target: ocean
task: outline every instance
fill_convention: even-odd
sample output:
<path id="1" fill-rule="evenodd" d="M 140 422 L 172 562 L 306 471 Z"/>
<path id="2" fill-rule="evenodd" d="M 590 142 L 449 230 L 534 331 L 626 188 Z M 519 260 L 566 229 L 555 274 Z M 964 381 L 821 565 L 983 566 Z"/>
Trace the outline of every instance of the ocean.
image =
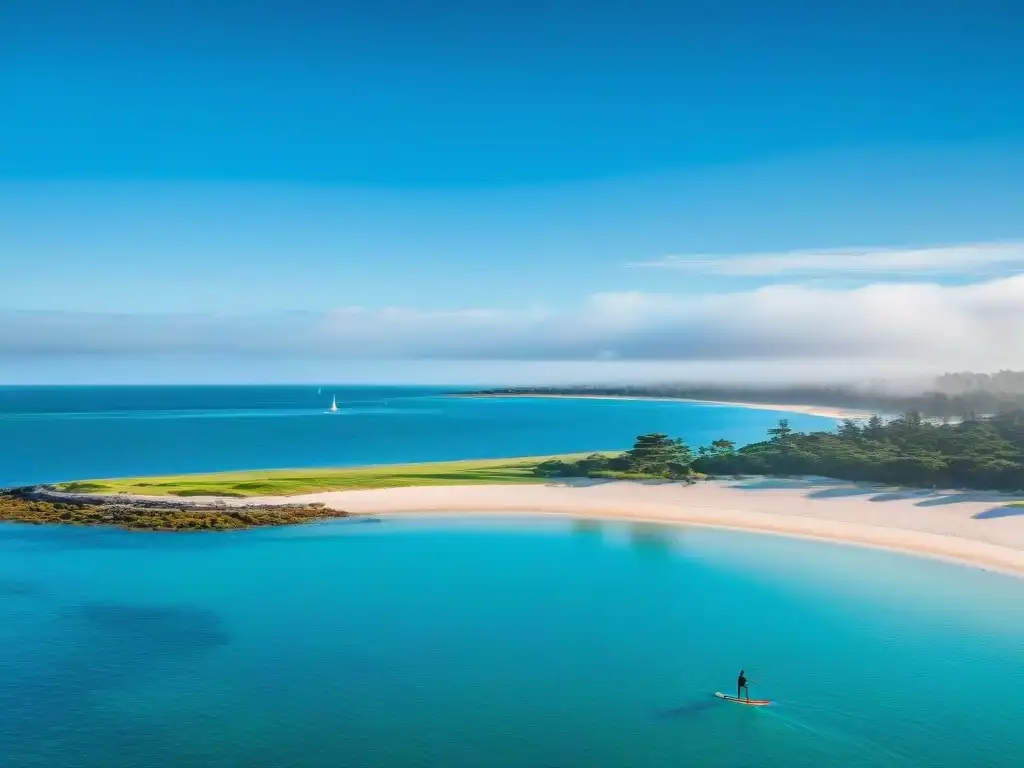
<path id="1" fill-rule="evenodd" d="M 450 389 L 399 387 L 335 387 L 317 385 L 248 387 L 0 387 L 0 486 L 125 476 L 249 469 L 355 465 L 539 455 L 566 452 L 628 448 L 637 434 L 661 430 L 697 446 L 722 437 L 742 443 L 760 440 L 778 418 L 788 418 L 797 429 L 829 429 L 835 425 L 834 419 L 715 405 L 643 401 L 454 398 L 445 395 Z M 337 396 L 339 413 L 328 413 L 332 398 Z"/>
<path id="2" fill-rule="evenodd" d="M 873 768 L 879 766 L 1017 768 L 1024 752 L 1024 580 L 883 551 L 736 532 L 561 520 L 391 517 L 374 523 L 347 521 L 233 533 L 168 534 L 0 525 L 0 763 L 7 768 L 415 768 L 679 768 Z M 752 694 L 778 702 L 761 710 L 714 699 L 714 691 L 732 691 L 741 666 L 752 681 Z"/>
<path id="3" fill-rule="evenodd" d="M 737 532 L 531 517 L 474 519 L 443 517 L 334 521 L 296 527 L 224 533 L 159 533 L 0 524 L 0 766 L 7 768 L 427 768 L 706 768 L 1017 767 L 1024 754 L 1024 580 L 884 551 Z M 664 431 L 698 445 L 719 437 L 751 442 L 784 414 L 722 406 L 639 401 L 454 399 L 433 388 L 304 387 L 0 388 L 0 485 L 157 473 L 495 457 L 626 447 L 639 432 Z M 718 701 L 714 691 L 732 692 L 740 667 L 753 682 L 751 694 L 777 702 L 761 710 Z M 790 414 L 796 429 L 828 428 L 831 420 Z M 342 412 L 325 412 L 336 395 Z"/>

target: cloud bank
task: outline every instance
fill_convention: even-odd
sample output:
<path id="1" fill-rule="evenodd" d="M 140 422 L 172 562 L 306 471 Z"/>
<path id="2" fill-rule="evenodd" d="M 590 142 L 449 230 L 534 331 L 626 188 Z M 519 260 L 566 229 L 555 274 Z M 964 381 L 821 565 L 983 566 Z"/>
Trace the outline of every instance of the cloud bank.
<path id="1" fill-rule="evenodd" d="M 413 308 L 342 308 L 325 313 L 307 312 L 242 316 L 142 314 L 134 315 L 12 311 L 0 312 L 0 355 L 7 361 L 94 355 L 119 357 L 173 355 L 324 360 L 702 361 L 757 361 L 780 362 L 830 360 L 903 363 L 934 366 L 937 370 L 1019 368 L 1024 361 L 1024 274 L 987 282 L 955 286 L 924 283 L 878 284 L 843 291 L 784 284 L 742 292 L 687 296 L 630 292 L 596 294 L 569 309 L 427 311 Z"/>
<path id="2" fill-rule="evenodd" d="M 893 249 L 860 248 L 792 251 L 777 253 L 756 253 L 731 256 L 721 255 L 672 255 L 649 261 L 634 262 L 631 266 L 670 269 L 688 273 L 740 277 L 766 276 L 867 275 L 992 275 L 1010 272 L 1024 271 L 1024 242 L 962 244 L 937 247 Z"/>

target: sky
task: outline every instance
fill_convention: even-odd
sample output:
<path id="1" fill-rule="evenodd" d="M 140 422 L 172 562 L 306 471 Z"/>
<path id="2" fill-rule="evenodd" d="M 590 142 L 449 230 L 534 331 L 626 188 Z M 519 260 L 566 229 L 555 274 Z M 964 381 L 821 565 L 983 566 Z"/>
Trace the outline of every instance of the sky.
<path id="1" fill-rule="evenodd" d="M 513 384 L 687 378 L 746 380 L 832 378 L 1020 367 L 1024 359 L 1024 78 L 1024 6 L 1012 0 L 862 0 L 856 3 L 778 2 L 414 2 L 5 0 L 0 12 L 0 383 L 331 381 Z"/>

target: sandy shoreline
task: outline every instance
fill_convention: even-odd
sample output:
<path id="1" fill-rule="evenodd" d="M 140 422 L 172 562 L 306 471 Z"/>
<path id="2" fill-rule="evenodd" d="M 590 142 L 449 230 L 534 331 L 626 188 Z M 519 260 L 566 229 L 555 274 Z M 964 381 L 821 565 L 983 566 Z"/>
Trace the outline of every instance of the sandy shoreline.
<path id="1" fill-rule="evenodd" d="M 785 480 L 765 478 L 703 482 L 688 487 L 670 483 L 652 484 L 620 481 L 538 485 L 497 485 L 433 486 L 325 492 L 283 497 L 259 497 L 224 500 L 226 504 L 322 503 L 331 508 L 364 515 L 408 513 L 457 514 L 546 514 L 717 527 L 826 540 L 883 548 L 949 560 L 1024 577 L 1024 508 L 1008 506 L 1016 499 L 1001 494 L 977 492 L 895 490 L 822 479 Z M 210 500 L 195 496 L 197 502 Z"/>
<path id="2" fill-rule="evenodd" d="M 473 394 L 457 396 L 462 397 L 483 398 L 584 399 L 644 401 L 661 402 L 679 402 L 747 408 L 757 410 L 764 410 L 795 413 L 838 419 L 863 419 L 870 418 L 871 412 L 854 409 L 824 406 L 741 402 L 646 396 L 563 394 Z"/>

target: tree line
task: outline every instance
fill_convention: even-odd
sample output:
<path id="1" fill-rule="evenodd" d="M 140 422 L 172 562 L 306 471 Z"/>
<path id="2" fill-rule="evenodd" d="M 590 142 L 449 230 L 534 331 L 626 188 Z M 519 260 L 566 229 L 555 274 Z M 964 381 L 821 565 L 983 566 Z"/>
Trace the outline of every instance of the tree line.
<path id="1" fill-rule="evenodd" d="M 794 431 L 785 418 L 769 431 L 766 440 L 738 448 L 732 441 L 722 439 L 694 450 L 682 440 L 659 432 L 638 436 L 632 449 L 616 455 L 594 454 L 576 462 L 552 460 L 538 464 L 535 473 L 552 477 L 661 478 L 691 482 L 699 475 L 818 475 L 853 481 L 866 481 L 922 487 L 959 487 L 986 490 L 1018 491 L 1024 488 L 1024 408 L 987 417 L 974 417 L 955 424 L 933 423 L 915 411 L 887 421 L 876 415 L 865 423 L 844 420 L 836 430 L 804 433 Z"/>

